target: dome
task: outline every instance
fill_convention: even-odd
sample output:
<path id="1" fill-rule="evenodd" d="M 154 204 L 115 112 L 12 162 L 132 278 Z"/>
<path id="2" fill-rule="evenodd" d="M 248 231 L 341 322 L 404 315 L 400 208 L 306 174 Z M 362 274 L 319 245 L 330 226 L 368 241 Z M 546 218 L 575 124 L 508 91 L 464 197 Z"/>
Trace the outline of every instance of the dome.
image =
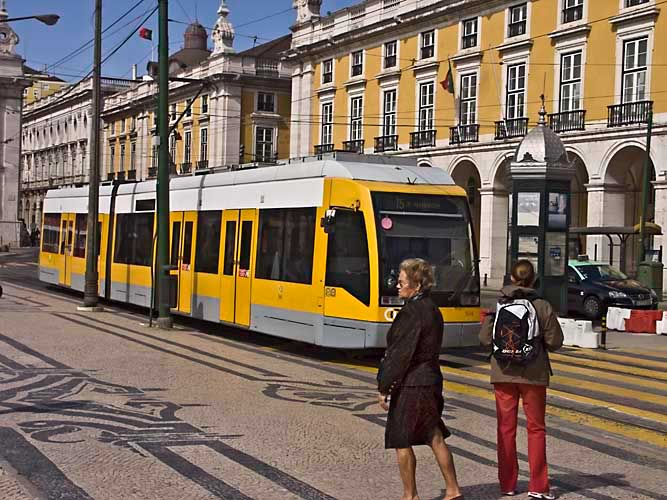
<path id="1" fill-rule="evenodd" d="M 558 135 L 546 124 L 546 111 L 543 105 L 540 111 L 540 117 L 538 126 L 529 131 L 518 147 L 515 154 L 514 161 L 518 163 L 527 162 L 531 162 L 555 164 L 560 164 L 564 166 L 569 166 L 569 161 L 568 154 L 562 141 Z"/>
<path id="2" fill-rule="evenodd" d="M 206 29 L 202 25 L 195 21 L 189 25 L 185 31 L 184 36 L 185 41 L 184 46 L 185 49 L 206 49 L 207 45 L 208 35 Z"/>

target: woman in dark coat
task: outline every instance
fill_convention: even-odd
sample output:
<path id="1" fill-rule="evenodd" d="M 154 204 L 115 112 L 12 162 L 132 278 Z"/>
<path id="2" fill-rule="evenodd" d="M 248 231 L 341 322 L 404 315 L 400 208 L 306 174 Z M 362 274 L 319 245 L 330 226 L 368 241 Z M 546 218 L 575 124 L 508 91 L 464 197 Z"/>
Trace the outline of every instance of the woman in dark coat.
<path id="1" fill-rule="evenodd" d="M 439 356 L 443 333 L 443 319 L 439 310 L 428 295 L 434 283 L 431 266 L 422 259 L 408 259 L 401 264 L 398 282 L 399 296 L 405 301 L 405 305 L 396 317 L 387 337 L 387 347 L 378 376 L 379 404 L 389 412 L 385 434 L 385 448 L 396 448 L 399 467 L 404 490 L 401 500 L 418 500 L 415 476 L 416 458 L 411 446 L 426 445 L 431 447 L 443 475 L 446 485 L 445 500 L 463 499 L 458 483 L 452 455 L 444 440 L 451 435 L 440 417 L 445 406 L 442 391 L 443 380 L 439 362 Z"/>

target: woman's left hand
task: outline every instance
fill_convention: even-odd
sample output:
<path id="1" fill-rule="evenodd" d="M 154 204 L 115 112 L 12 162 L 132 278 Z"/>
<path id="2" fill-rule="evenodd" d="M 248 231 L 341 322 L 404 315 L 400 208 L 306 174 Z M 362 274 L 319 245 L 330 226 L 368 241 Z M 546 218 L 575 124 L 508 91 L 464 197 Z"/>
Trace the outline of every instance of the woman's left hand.
<path id="1" fill-rule="evenodd" d="M 380 393 L 378 393 L 378 402 L 382 409 L 386 411 L 390 410 L 389 409 L 389 405 L 388 401 L 385 400 L 386 396 Z"/>

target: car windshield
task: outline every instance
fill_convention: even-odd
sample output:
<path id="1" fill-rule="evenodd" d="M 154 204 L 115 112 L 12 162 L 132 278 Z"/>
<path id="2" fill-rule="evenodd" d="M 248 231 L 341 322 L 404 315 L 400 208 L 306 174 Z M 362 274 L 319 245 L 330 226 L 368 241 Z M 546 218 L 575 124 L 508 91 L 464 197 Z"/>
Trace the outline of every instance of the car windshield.
<path id="1" fill-rule="evenodd" d="M 479 293 L 479 281 L 474 256 L 469 218 L 465 199 L 458 197 L 423 195 L 406 195 L 390 193 L 374 193 L 380 260 L 380 287 L 381 305 L 391 305 L 397 303 L 397 282 L 400 263 L 407 258 L 422 258 L 432 265 L 435 282 L 431 295 L 438 306 L 459 305 L 458 296 L 464 293 Z"/>
<path id="2" fill-rule="evenodd" d="M 629 279 L 626 275 L 617 269 L 609 265 L 603 264 L 590 264 L 592 265 L 577 266 L 577 269 L 584 279 L 588 279 L 594 281 L 615 281 Z"/>

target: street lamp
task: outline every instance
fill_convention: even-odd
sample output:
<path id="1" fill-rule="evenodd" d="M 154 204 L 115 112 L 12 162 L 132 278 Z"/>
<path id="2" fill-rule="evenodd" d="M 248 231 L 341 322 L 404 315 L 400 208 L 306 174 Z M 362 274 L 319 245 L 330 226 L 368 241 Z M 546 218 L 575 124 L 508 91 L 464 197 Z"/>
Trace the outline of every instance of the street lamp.
<path id="1" fill-rule="evenodd" d="M 56 24 L 59 20 L 60 16 L 53 14 L 47 14 L 43 15 L 39 15 L 20 17 L 4 19 L 0 19 L 0 22 L 8 22 L 35 19 L 47 25 L 51 26 Z"/>

